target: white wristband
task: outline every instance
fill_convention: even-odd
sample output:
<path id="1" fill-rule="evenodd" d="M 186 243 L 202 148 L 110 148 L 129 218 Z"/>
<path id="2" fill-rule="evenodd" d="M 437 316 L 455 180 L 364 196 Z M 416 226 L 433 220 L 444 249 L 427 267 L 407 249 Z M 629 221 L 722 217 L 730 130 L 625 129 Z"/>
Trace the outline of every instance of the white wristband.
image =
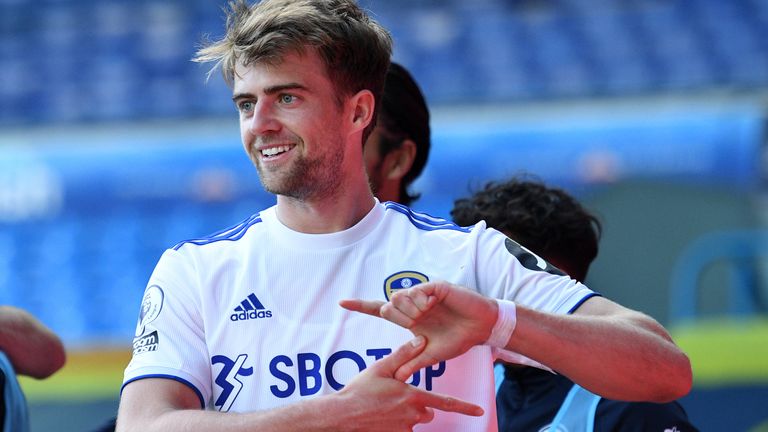
<path id="1" fill-rule="evenodd" d="M 500 348 L 505 348 L 516 326 L 516 306 L 514 302 L 506 300 L 497 300 L 496 301 L 498 305 L 498 315 L 497 320 L 485 345 Z"/>

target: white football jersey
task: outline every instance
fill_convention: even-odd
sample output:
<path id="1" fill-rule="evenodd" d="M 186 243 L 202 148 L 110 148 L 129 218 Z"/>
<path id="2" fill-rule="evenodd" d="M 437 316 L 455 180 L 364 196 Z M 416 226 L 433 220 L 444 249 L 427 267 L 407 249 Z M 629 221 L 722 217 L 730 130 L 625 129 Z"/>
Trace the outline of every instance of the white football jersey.
<path id="1" fill-rule="evenodd" d="M 489 297 L 506 299 L 540 310 L 557 313 L 569 313 L 594 293 L 482 222 L 469 229 L 417 212 L 396 203 L 377 203 L 364 219 L 345 231 L 328 234 L 304 234 L 289 229 L 278 220 L 274 206 L 231 228 L 202 239 L 183 242 L 163 254 L 147 285 L 133 347 L 133 357 L 125 372 L 124 384 L 143 378 L 162 377 L 179 381 L 194 389 L 204 409 L 239 412 L 267 409 L 338 391 L 362 370 L 414 337 L 408 331 L 386 320 L 342 309 L 337 303 L 343 299 L 387 299 L 395 292 L 429 280 L 445 280 L 473 289 Z M 437 411 L 433 422 L 415 427 L 420 431 L 496 431 L 493 363 L 495 355 L 490 347 L 478 346 L 461 356 L 417 372 L 408 382 L 428 391 L 450 395 L 483 406 L 486 415 L 479 418 Z"/>

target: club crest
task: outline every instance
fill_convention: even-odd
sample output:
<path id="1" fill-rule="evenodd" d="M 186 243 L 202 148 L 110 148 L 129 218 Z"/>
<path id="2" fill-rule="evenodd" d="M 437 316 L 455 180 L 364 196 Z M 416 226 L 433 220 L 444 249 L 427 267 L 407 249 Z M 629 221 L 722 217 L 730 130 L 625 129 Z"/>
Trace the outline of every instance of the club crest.
<path id="1" fill-rule="evenodd" d="M 429 278 L 425 275 L 419 272 L 413 271 L 401 271 L 390 276 L 385 280 L 384 287 L 384 292 L 386 300 L 389 301 L 394 293 L 400 290 L 411 288 L 412 286 L 429 281 Z"/>

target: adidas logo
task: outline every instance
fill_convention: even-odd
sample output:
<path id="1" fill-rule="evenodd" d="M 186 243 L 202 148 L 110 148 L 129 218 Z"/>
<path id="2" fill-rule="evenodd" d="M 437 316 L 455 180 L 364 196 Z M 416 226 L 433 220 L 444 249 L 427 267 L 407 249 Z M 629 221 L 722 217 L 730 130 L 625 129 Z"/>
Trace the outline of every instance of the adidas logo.
<path id="1" fill-rule="evenodd" d="M 240 305 L 234 308 L 234 313 L 230 315 L 230 321 L 238 321 L 263 318 L 272 318 L 272 312 L 266 309 L 256 296 L 251 292 L 240 304 Z"/>

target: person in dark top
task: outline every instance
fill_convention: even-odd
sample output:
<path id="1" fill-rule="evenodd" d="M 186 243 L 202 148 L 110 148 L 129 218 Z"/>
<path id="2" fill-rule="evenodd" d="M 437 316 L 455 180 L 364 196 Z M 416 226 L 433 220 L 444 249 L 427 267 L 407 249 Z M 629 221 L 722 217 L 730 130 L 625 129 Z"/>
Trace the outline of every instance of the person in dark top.
<path id="1" fill-rule="evenodd" d="M 467 226 L 485 220 L 488 226 L 499 230 L 580 282 L 584 280 L 592 262 L 598 254 L 598 245 L 602 230 L 600 221 L 574 198 L 560 189 L 549 187 L 534 179 L 517 177 L 503 183 L 489 183 L 472 197 L 457 200 L 450 215 L 458 225 Z M 541 369 L 516 365 L 505 365 L 504 379 L 497 392 L 497 405 L 499 428 L 501 432 L 526 431 L 636 431 L 681 432 L 697 431 L 678 402 L 656 403 L 625 402 L 601 398 L 576 385 L 566 377 Z"/>

